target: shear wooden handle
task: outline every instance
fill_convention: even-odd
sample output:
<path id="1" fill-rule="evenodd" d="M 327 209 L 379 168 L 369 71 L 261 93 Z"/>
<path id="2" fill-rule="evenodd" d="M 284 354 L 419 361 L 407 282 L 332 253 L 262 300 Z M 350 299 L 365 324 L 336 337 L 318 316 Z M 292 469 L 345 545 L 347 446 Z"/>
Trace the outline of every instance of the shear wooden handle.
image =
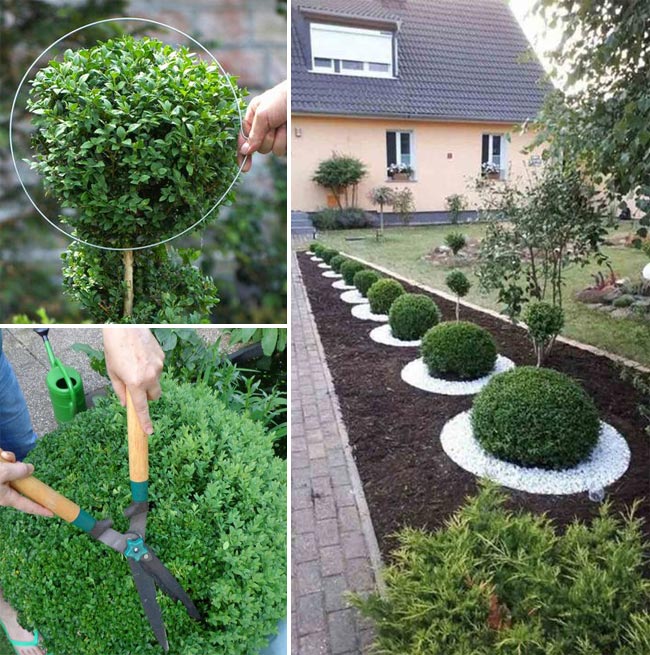
<path id="1" fill-rule="evenodd" d="M 149 474 L 148 453 L 148 437 L 142 429 L 129 391 L 126 391 L 129 462 L 130 480 L 135 483 L 143 483 L 148 481 Z"/>

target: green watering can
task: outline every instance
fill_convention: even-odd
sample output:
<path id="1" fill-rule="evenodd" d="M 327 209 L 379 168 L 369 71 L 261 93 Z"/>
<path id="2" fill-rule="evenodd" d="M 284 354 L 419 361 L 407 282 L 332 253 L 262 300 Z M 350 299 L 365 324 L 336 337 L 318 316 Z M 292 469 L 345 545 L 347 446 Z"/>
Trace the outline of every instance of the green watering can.
<path id="1" fill-rule="evenodd" d="M 71 421 L 77 413 L 87 410 L 83 385 L 80 373 L 76 369 L 64 365 L 54 354 L 48 337 L 49 329 L 45 328 L 34 328 L 34 331 L 42 337 L 51 367 L 46 378 L 46 383 L 57 422 L 60 425 Z"/>

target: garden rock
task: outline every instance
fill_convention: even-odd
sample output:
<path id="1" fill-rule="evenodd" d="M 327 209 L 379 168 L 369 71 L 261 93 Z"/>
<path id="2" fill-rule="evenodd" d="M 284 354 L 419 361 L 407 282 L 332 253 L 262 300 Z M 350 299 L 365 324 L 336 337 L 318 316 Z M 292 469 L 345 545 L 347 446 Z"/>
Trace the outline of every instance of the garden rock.
<path id="1" fill-rule="evenodd" d="M 364 303 L 368 303 L 368 299 L 361 295 L 359 291 L 355 288 L 344 292 L 340 297 L 344 302 L 352 304 Z"/>
<path id="2" fill-rule="evenodd" d="M 382 325 L 372 330 L 369 336 L 374 341 L 386 345 L 398 347 L 419 347 L 421 344 L 421 339 L 408 341 L 395 338 L 392 333 L 391 325 Z"/>
<path id="3" fill-rule="evenodd" d="M 347 285 L 343 279 L 340 279 L 335 282 L 332 285 L 333 288 L 341 290 L 353 290 L 357 288 L 353 286 L 355 285 Z"/>
<path id="4" fill-rule="evenodd" d="M 377 322 L 388 322 L 388 315 L 384 314 L 376 314 L 372 312 L 370 308 L 370 304 L 366 302 L 367 303 L 357 304 L 352 308 L 352 312 L 353 316 L 362 320 L 369 320 Z"/>

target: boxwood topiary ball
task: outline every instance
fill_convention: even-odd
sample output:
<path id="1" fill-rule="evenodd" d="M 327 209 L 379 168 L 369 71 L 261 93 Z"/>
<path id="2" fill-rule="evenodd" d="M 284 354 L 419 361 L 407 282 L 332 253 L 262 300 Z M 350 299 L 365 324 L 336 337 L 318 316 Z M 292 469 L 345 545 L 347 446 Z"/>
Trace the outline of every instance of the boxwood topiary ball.
<path id="1" fill-rule="evenodd" d="M 406 341 L 419 340 L 431 328 L 440 322 L 441 316 L 439 309 L 431 298 L 423 294 L 403 294 L 394 301 L 390 308 L 389 315 L 389 323 L 392 334 L 395 338 Z"/>
<path id="2" fill-rule="evenodd" d="M 396 299 L 404 293 L 403 287 L 398 281 L 388 278 L 377 280 L 368 290 L 367 295 L 372 313 L 377 314 L 388 314 L 391 306 Z"/>
<path id="3" fill-rule="evenodd" d="M 212 390 L 202 384 L 179 384 L 164 378 L 162 398 L 150 405 L 155 432 L 150 438 L 150 505 L 146 540 L 189 594 L 205 619 L 201 624 L 190 619 L 182 605 L 158 593 L 172 653 L 183 655 L 215 653 L 251 655 L 265 645 L 286 611 L 286 463 L 273 455 L 273 439 L 259 423 L 226 407 Z M 19 611 L 23 626 L 40 631 L 50 652 L 60 655 L 154 655 L 162 652 L 146 620 L 125 558 L 64 521 L 11 512 L 0 523 L 0 585 L 7 600 Z M 35 465 L 35 475 L 98 518 L 110 516 L 120 532 L 129 526 L 122 513 L 130 502 L 125 411 L 114 396 L 100 401 L 97 408 L 78 415 L 75 420 L 43 438 L 27 459 Z"/>
<path id="4" fill-rule="evenodd" d="M 321 245 L 319 242 L 314 241 L 310 243 L 308 249 L 310 252 L 315 253 L 317 248 Z"/>
<path id="5" fill-rule="evenodd" d="M 340 273 L 341 266 L 344 262 L 348 261 L 346 257 L 342 255 L 335 255 L 329 262 L 330 267 L 331 265 L 332 270 L 336 272 L 336 273 Z"/>
<path id="6" fill-rule="evenodd" d="M 362 296 L 366 297 L 368 291 L 372 285 L 380 279 L 380 276 L 375 270 L 365 269 L 358 272 L 354 275 L 353 282 L 354 285 Z"/>
<path id="7" fill-rule="evenodd" d="M 333 257 L 338 256 L 339 252 L 335 249 L 325 248 L 325 249 L 321 251 L 321 257 L 324 261 L 324 262 L 329 264 L 329 263 Z"/>
<path id="8" fill-rule="evenodd" d="M 343 276 L 344 281 L 348 285 L 353 285 L 354 275 L 361 270 L 365 269 L 365 266 L 359 262 L 353 260 L 349 260 L 344 262 L 340 268 L 340 272 Z"/>
<path id="9" fill-rule="evenodd" d="M 488 374 L 494 368 L 497 357 L 497 350 L 496 345 L 490 333 L 476 324 L 461 321 L 440 323 L 429 330 L 422 339 L 421 354 L 431 376 L 464 380 L 473 380 Z"/>
<path id="10" fill-rule="evenodd" d="M 568 376 L 554 370 L 534 367 L 520 367 L 494 377 L 475 399 L 472 412 L 472 423 L 475 437 L 486 450 L 498 458 L 524 466 L 560 470 L 576 466 L 592 452 L 598 441 L 600 429 L 598 412 L 594 403 L 579 384 Z"/>
<path id="11" fill-rule="evenodd" d="M 314 252 L 316 256 L 320 257 L 322 252 L 326 249 L 325 245 L 321 243 L 315 243 L 312 248 L 312 252 Z"/>

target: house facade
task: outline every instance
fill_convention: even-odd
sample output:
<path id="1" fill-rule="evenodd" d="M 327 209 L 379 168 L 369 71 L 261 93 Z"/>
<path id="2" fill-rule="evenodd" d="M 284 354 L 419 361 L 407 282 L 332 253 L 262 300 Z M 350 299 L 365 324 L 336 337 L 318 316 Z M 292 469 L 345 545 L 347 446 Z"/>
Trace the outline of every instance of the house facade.
<path id="1" fill-rule="evenodd" d="M 367 195 L 374 186 L 409 187 L 413 193 L 417 216 L 445 218 L 447 196 L 463 194 L 472 210 L 478 201 L 471 183 L 482 174 L 498 181 L 523 179 L 530 168 L 539 164 L 539 158 L 521 151 L 533 138 L 514 129 L 537 115 L 548 87 L 541 83 L 544 72 L 505 0 L 293 0 L 292 25 L 292 210 L 311 212 L 333 205 L 333 199 L 311 179 L 319 163 L 335 153 L 358 157 L 368 167 L 368 174 L 359 186 L 358 206 L 373 209 Z"/>

